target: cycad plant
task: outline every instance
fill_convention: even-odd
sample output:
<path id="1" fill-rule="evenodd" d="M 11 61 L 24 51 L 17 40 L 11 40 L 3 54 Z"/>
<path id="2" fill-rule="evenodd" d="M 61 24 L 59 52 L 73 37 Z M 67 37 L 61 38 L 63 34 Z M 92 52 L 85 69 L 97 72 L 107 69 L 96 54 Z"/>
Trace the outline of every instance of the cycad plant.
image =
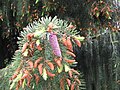
<path id="1" fill-rule="evenodd" d="M 75 60 L 76 55 L 74 54 L 73 49 L 73 45 L 77 45 L 78 47 L 82 46 L 80 41 L 84 39 L 84 37 L 80 37 L 72 24 L 68 24 L 68 22 L 56 18 L 55 16 L 53 19 L 51 17 L 47 17 L 43 18 L 43 17 L 38 21 L 36 21 L 31 24 L 29 24 L 26 28 L 22 29 L 25 30 L 21 32 L 21 36 L 17 39 L 19 39 L 18 44 L 20 49 L 15 52 L 14 60 L 18 59 L 19 65 L 10 79 L 10 90 L 80 90 L 79 87 L 81 83 L 79 79 L 79 77 L 80 73 L 72 67 L 78 63 Z"/>

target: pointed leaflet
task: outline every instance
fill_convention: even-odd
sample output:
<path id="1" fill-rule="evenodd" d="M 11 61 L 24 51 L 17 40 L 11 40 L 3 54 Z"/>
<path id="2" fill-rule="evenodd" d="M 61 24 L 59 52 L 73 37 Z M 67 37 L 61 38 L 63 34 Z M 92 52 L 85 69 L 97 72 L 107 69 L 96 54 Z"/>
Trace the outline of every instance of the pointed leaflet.
<path id="1" fill-rule="evenodd" d="M 63 65 L 59 66 L 61 67 L 57 67 L 58 73 L 61 73 L 63 69 Z"/>
<path id="2" fill-rule="evenodd" d="M 45 28 L 43 26 L 42 30 L 39 30 L 35 31 L 34 36 L 34 37 L 38 38 L 42 36 L 41 35 L 45 32 Z"/>
<path id="3" fill-rule="evenodd" d="M 21 54 L 26 57 L 27 57 L 29 52 L 29 50 L 27 49 L 24 51 L 25 52 Z"/>
<path id="4" fill-rule="evenodd" d="M 78 40 L 82 41 L 86 38 L 85 37 L 77 36 L 72 37 Z"/>
<path id="5" fill-rule="evenodd" d="M 40 81 L 40 79 L 39 75 L 35 74 L 34 73 L 36 83 L 38 86 L 38 82 Z"/>
<path id="6" fill-rule="evenodd" d="M 68 65 L 64 64 L 65 72 L 67 72 L 71 69 L 70 68 Z"/>
<path id="7" fill-rule="evenodd" d="M 47 72 L 46 72 L 48 76 L 53 77 L 56 75 L 52 73 L 47 70 Z"/>
<path id="8" fill-rule="evenodd" d="M 73 52 L 73 48 L 72 43 L 69 36 L 68 38 L 67 36 L 66 44 L 67 42 L 67 49 L 71 51 L 72 52 Z"/>
<path id="9" fill-rule="evenodd" d="M 46 68 L 43 68 L 43 72 L 42 76 L 45 81 L 46 81 L 48 77 L 47 76 Z"/>
<path id="10" fill-rule="evenodd" d="M 81 47 L 81 42 L 78 40 L 74 38 L 74 42 L 80 47 Z"/>
<path id="11" fill-rule="evenodd" d="M 39 63 L 43 58 L 44 57 L 40 57 L 36 60 L 35 60 L 34 64 L 34 68 L 38 68 L 37 67 Z"/>
<path id="12" fill-rule="evenodd" d="M 37 46 L 40 45 L 40 40 L 37 40 L 36 43 Z"/>
<path id="13" fill-rule="evenodd" d="M 42 63 L 38 65 L 38 69 L 41 76 L 43 72 L 43 64 Z"/>
<path id="14" fill-rule="evenodd" d="M 24 43 L 22 48 L 22 52 L 23 54 L 26 50 L 29 44 L 28 43 L 27 41 L 26 43 Z"/>
<path id="15" fill-rule="evenodd" d="M 54 70 L 54 64 L 52 62 L 48 61 L 47 63 L 51 70 Z"/>
<path id="16" fill-rule="evenodd" d="M 74 57 L 75 57 L 77 56 L 73 53 L 67 50 L 66 53 Z"/>

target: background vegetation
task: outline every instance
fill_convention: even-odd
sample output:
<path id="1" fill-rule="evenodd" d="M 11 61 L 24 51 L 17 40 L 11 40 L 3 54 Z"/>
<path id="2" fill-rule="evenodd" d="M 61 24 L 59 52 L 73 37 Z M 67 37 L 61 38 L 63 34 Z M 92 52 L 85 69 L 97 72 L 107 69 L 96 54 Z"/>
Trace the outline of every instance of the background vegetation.
<path id="1" fill-rule="evenodd" d="M 87 90 L 119 90 L 120 88 L 120 34 L 120 26 L 119 28 L 120 20 L 120 1 L 118 0 L 68 0 L 16 0 L 1 0 L 0 5 L 0 37 L 0 68 L 6 67 L 5 66 L 9 63 L 10 63 L 12 57 L 14 53 L 18 48 L 17 42 L 18 40 L 17 38 L 24 27 L 29 23 L 39 19 L 42 16 L 53 16 L 51 17 L 57 16 L 62 19 L 73 23 L 77 28 L 80 33 L 78 33 L 82 36 L 85 36 L 86 38 L 81 48 L 76 47 L 75 52 L 77 56 L 76 60 L 79 62 L 77 67 L 76 68 L 83 72 Z M 2 72 L 5 70 L 9 71 L 10 67 L 9 69 L 5 69 L 0 71 Z"/>

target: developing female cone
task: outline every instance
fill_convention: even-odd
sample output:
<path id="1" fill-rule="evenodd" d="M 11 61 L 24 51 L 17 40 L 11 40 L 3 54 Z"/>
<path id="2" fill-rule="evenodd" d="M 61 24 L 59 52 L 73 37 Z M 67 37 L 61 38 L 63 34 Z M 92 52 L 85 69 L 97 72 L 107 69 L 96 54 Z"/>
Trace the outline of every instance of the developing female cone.
<path id="1" fill-rule="evenodd" d="M 60 48 L 57 37 L 56 35 L 51 33 L 49 36 L 50 45 L 51 45 L 53 52 L 55 55 L 61 57 L 61 52 Z"/>

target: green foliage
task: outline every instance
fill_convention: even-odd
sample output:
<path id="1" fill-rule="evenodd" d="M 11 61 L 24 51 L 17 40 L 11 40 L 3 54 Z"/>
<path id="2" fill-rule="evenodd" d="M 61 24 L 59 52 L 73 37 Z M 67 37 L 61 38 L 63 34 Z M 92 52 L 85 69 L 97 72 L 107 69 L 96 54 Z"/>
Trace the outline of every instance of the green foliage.
<path id="1" fill-rule="evenodd" d="M 1 75 L 0 73 L 0 86 L 1 90 L 9 90 L 10 84 L 12 82 L 9 82 L 10 77 L 12 77 L 13 73 L 19 65 L 21 60 L 20 53 L 21 52 L 17 51 L 14 56 L 15 61 L 11 62 L 13 63 L 9 65 L 5 68 L 4 68 L 1 70 L 0 71 Z"/>
<path id="2" fill-rule="evenodd" d="M 83 86 L 81 86 L 84 90 L 84 84 L 82 80 L 80 82 L 80 78 L 79 74 L 81 74 L 75 70 L 71 67 L 77 63 L 74 59 L 75 55 L 74 56 L 72 44 L 77 44 L 79 47 L 79 44 L 75 42 L 77 39 L 80 44 L 79 40 L 83 40 L 84 38 L 77 35 L 79 33 L 74 29 L 76 28 L 67 22 L 56 18 L 55 16 L 54 18 L 51 17 L 47 17 L 43 18 L 43 17 L 38 21 L 36 21 L 30 24 L 22 31 L 18 41 L 19 49 L 15 53 L 13 60 L 12 65 L 8 66 L 9 69 L 5 68 L 10 72 L 4 72 L 2 76 L 4 80 L 1 85 L 1 88 L 6 89 L 10 88 L 12 90 L 16 89 L 22 90 L 27 88 L 27 90 L 31 89 L 38 90 L 38 89 L 43 90 L 58 90 L 65 89 L 70 90 L 70 88 L 73 88 L 80 89 L 80 84 Z M 58 47 L 57 46 L 57 51 L 53 51 L 56 47 L 56 46 L 53 45 L 57 43 L 57 42 L 53 43 L 54 42 L 50 41 L 51 37 L 49 36 L 54 34 L 57 37 L 58 44 L 61 47 Z M 5 81 L 8 80 L 9 78 L 8 86 L 4 87 Z M 61 55 L 56 54 L 58 51 L 58 48 L 60 49 Z M 63 43 L 62 38 L 64 37 L 67 42 L 64 43 Z M 39 58 L 41 58 L 41 62 L 40 60 L 36 65 L 36 62 Z M 44 65 L 41 68 L 40 65 Z M 67 40 L 69 39 L 69 43 L 67 43 L 68 41 Z M 63 44 L 67 44 L 67 46 Z M 50 67 L 49 65 L 48 63 L 50 63 Z M 55 40 L 55 36 L 54 39 L 52 40 Z M 68 52 L 70 53 L 65 53 Z"/>
<path id="3" fill-rule="evenodd" d="M 27 40 L 28 39 L 24 38 L 29 32 L 33 32 L 37 31 L 36 28 L 38 28 L 35 24 L 41 23 L 39 22 L 35 22 L 31 24 L 29 24 L 27 28 L 31 28 L 28 31 L 20 29 L 24 27 L 30 22 L 33 22 L 34 20 L 38 20 L 38 17 L 44 16 L 46 15 L 54 17 L 56 15 L 61 18 L 69 21 L 70 22 L 74 23 L 81 32 L 78 34 L 81 34 L 86 37 L 86 42 L 83 43 L 83 52 L 82 54 L 81 49 L 78 48 L 79 52 L 76 54 L 81 58 L 77 60 L 80 62 L 78 66 L 79 67 L 83 66 L 85 77 L 87 84 L 87 89 L 91 90 L 93 89 L 97 90 L 112 89 L 119 90 L 118 84 L 119 86 L 119 57 L 120 53 L 119 49 L 120 47 L 119 40 L 120 36 L 118 32 L 119 30 L 118 26 L 115 26 L 117 20 L 118 22 L 119 20 L 119 15 L 118 17 L 119 12 L 118 8 L 114 5 L 112 0 L 104 0 L 104 4 L 101 5 L 100 2 L 103 0 L 68 0 L 55 0 L 16 0 L 11 0 L 5 1 L 7 0 L 2 0 L 2 2 L 0 2 L 0 28 L 1 32 L 0 35 L 2 38 L 2 42 L 4 41 L 2 48 L 0 48 L 1 51 L 8 50 L 9 53 L 5 52 L 1 52 L 4 53 L 0 58 L 5 59 L 11 54 L 13 54 L 16 49 L 14 45 L 16 45 L 17 37 L 21 31 L 22 30 L 23 32 L 19 39 L 20 42 L 18 42 L 20 51 L 22 48 L 22 44 L 24 44 Z M 14 59 L 16 67 L 12 67 L 11 65 L 1 71 L 2 75 L 2 77 L 4 77 L 4 71 L 9 71 L 12 73 L 18 65 L 19 66 L 16 61 L 18 59 Z M 8 90 L 8 86 L 7 85 L 6 88 L 3 88 L 4 83 L 7 83 L 9 86 L 8 82 L 8 78 L 4 78 L 0 78 L 1 80 L 0 85 L 1 83 L 0 89 L 2 86 L 3 90 Z M 46 54 L 50 59 L 51 55 L 51 48 L 48 47 L 45 49 L 50 50 Z M 34 55 L 40 55 L 41 53 L 36 50 L 34 53 Z M 47 25 L 50 23 L 47 23 L 44 28 L 39 27 L 42 29 L 47 29 Z M 32 58 L 33 61 L 37 59 L 37 58 L 38 57 L 34 56 Z M 63 51 L 65 49 L 61 43 L 60 45 Z M 100 9 L 96 12 L 96 10 L 95 10 L 96 6 Z M 103 15 L 100 14 L 102 10 L 103 8 L 104 10 Z M 16 56 L 15 57 L 21 56 L 20 57 L 20 61 L 22 56 L 21 54 Z M 108 10 L 109 8 L 115 12 L 111 12 Z M 10 75 L 8 73 L 8 77 L 10 78 L 12 74 Z M 93 13 L 95 13 L 95 17 L 98 19 L 94 18 L 94 17 Z M 64 28 L 63 28 L 60 30 L 68 30 Z M 40 41 L 40 43 L 44 43 L 41 40 Z M 95 11 L 92 12 L 91 11 L 91 9 Z M 58 24 L 62 24 L 64 22 L 62 22 Z M 91 18 L 91 13 L 92 13 L 93 18 L 92 16 Z M 72 39 L 73 43 L 75 42 Z M 105 28 L 109 28 L 109 30 L 107 29 Z M 72 32 L 68 32 L 69 34 Z M 48 43 L 46 42 L 46 44 L 50 44 Z M 5 73 L 5 77 L 7 77 L 6 75 Z M 49 86 L 47 83 L 45 84 Z M 60 37 L 61 37 L 61 33 L 60 36 L 58 35 Z M 109 38 L 112 37 L 112 39 Z M 11 69 L 13 70 L 8 70 Z M 117 85 L 116 83 L 117 80 Z"/>

